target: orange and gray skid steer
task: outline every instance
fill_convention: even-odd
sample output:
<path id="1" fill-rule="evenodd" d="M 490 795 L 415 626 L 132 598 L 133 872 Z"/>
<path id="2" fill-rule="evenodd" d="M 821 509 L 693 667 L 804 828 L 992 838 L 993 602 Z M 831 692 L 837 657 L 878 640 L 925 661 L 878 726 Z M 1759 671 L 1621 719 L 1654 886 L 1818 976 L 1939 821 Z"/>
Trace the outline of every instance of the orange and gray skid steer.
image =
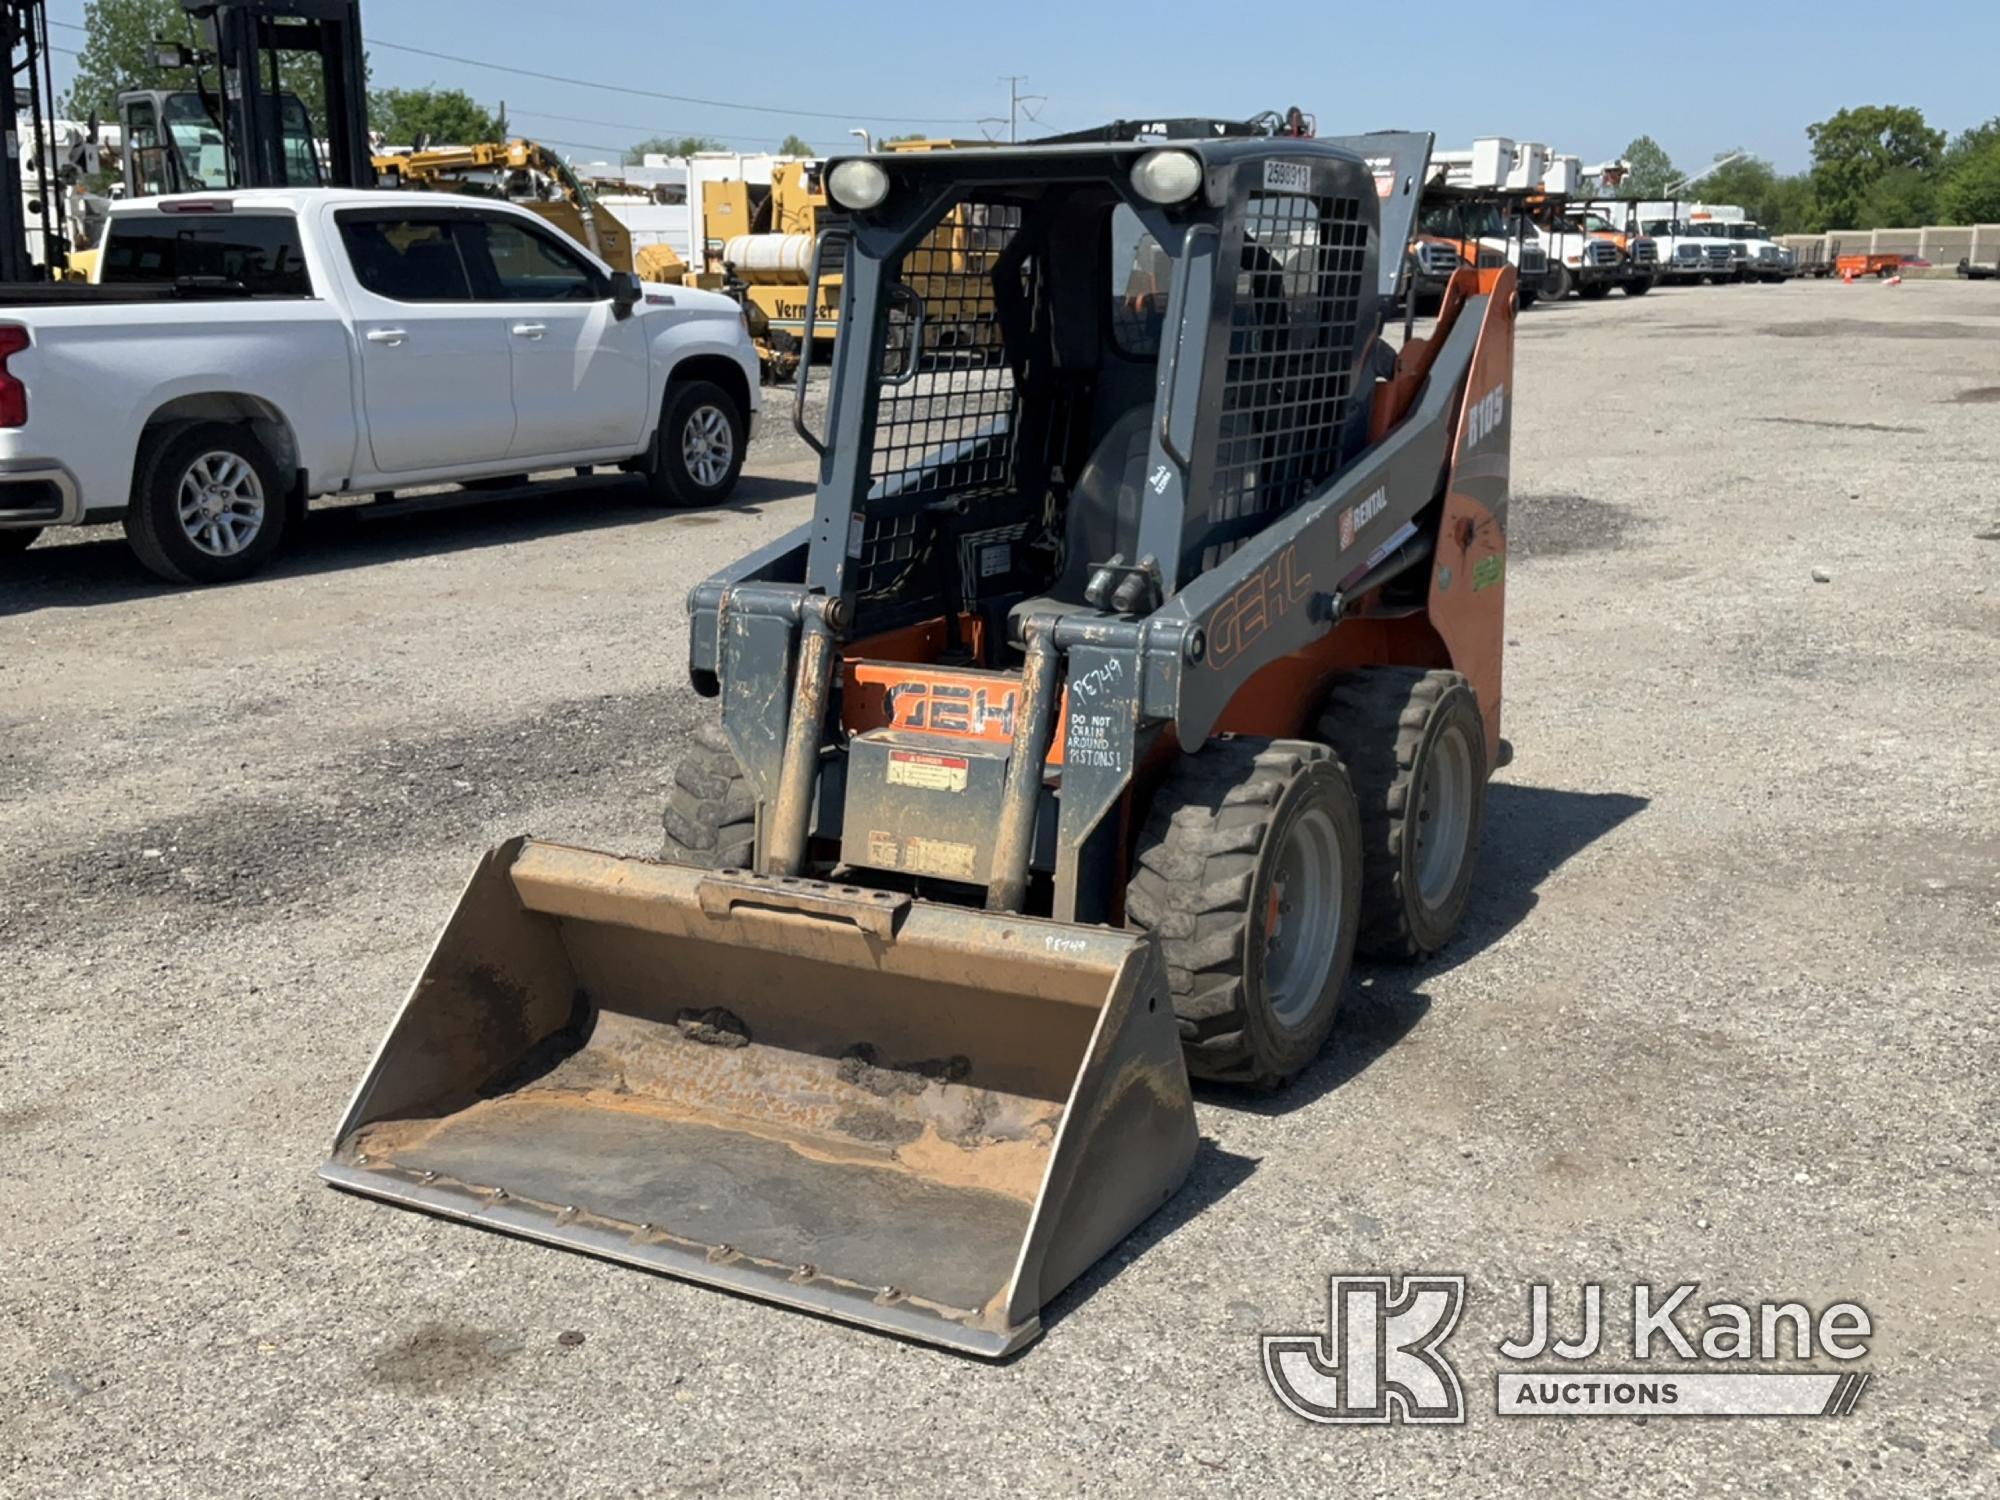
<path id="1" fill-rule="evenodd" d="M 674 775 L 662 861 L 517 839 L 486 855 L 353 1102 L 323 1175 L 352 1191 L 991 1358 L 1035 1338 L 1045 1305 L 1177 1191 L 1198 1150 L 1189 1077 L 1272 1088 L 1310 1065 L 1331 1031 L 1356 951 L 1417 958 L 1445 944 L 1464 913 L 1499 731 L 1514 270 L 1460 269 L 1427 336 L 1386 343 L 1431 138 L 1401 134 L 1068 143 L 844 158 L 828 165 L 843 308 L 822 423 L 793 418 L 822 461 L 812 521 L 691 591 L 691 683 L 721 709 Z"/>

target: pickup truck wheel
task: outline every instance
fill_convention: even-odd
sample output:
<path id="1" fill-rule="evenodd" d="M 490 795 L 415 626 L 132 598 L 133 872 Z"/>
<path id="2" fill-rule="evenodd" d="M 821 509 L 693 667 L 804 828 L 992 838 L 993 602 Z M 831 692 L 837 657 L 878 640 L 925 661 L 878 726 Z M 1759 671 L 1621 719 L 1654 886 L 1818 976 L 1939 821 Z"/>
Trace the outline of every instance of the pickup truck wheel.
<path id="1" fill-rule="evenodd" d="M 690 507 L 720 503 L 733 490 L 745 458 L 746 426 L 744 415 L 729 394 L 713 382 L 697 380 L 670 387 L 646 470 L 653 499 L 664 505 Z"/>
<path id="2" fill-rule="evenodd" d="M 42 528 L 33 528 L 0 530 L 0 557 L 12 556 L 25 551 L 41 534 Z"/>
<path id="3" fill-rule="evenodd" d="M 242 579 L 264 568 L 281 541 L 288 508 L 286 489 L 269 454 L 247 429 L 225 422 L 191 422 L 159 428 L 143 446 L 124 523 L 128 542 L 144 566 L 166 581 L 184 584 L 208 584 Z"/>

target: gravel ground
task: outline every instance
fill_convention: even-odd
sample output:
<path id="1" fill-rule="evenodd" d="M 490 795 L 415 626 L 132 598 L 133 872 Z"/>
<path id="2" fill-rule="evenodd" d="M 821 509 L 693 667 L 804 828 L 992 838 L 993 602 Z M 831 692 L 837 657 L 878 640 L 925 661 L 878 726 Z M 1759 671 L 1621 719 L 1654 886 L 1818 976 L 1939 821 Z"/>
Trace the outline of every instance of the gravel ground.
<path id="1" fill-rule="evenodd" d="M 646 853 L 673 754 L 704 707 L 681 684 L 688 584 L 805 513 L 808 484 L 781 400 L 737 502 L 715 513 L 657 514 L 622 484 L 581 480 L 442 514 L 317 516 L 308 543 L 271 577 L 206 593 L 158 587 L 104 531 L 44 540 L 0 580 L 0 1008 L 12 1044 L 0 1058 L 0 1493 L 390 1495 L 1012 1491 L 1942 1495 L 2000 1488 L 1995 992 L 2000 991 L 2000 423 L 2000 285 L 1703 288 L 1536 310 L 1523 319 L 1517 372 L 1507 728 L 1518 758 L 1496 781 L 1469 928 L 1439 963 L 1362 972 L 1335 1046 L 1282 1097 L 1199 1094 L 1204 1150 L 1189 1188 L 1057 1305 L 1044 1341 L 998 1368 L 336 1194 L 312 1177 L 340 1112 L 480 848 L 518 830 Z M 1874 1385 L 1846 1419 L 1778 1422 L 1500 1420 L 1491 1380 L 1535 1279 L 1573 1308 L 1578 1282 L 1701 1281 L 1705 1295 L 1867 1304 Z M 1472 1406 L 1464 1429 L 1315 1428 L 1284 1412 L 1258 1373 L 1257 1333 L 1322 1327 L 1330 1271 L 1463 1271 L 1469 1304 L 1452 1344 Z"/>

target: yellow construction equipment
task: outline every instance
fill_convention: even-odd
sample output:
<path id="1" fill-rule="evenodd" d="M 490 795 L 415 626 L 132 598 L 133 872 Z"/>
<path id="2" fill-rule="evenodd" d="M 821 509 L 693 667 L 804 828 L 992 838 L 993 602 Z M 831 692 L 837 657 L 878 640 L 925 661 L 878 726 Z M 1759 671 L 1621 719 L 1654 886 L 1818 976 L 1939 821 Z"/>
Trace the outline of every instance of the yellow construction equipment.
<path id="1" fill-rule="evenodd" d="M 375 155 L 373 163 L 381 187 L 450 191 L 503 198 L 540 215 L 615 269 L 636 270 L 630 236 L 623 224 L 598 202 L 596 195 L 559 155 L 531 140 L 515 139 L 502 143 L 484 143 Z"/>

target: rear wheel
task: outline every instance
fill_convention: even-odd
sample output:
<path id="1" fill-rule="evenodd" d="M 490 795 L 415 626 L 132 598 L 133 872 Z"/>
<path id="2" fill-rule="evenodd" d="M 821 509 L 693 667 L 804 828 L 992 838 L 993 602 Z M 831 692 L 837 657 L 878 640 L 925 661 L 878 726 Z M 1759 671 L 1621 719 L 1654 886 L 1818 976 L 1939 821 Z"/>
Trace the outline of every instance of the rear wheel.
<path id="1" fill-rule="evenodd" d="M 23 529 L 8 529 L 0 530 L 0 557 L 16 555 L 27 550 L 42 533 L 42 528 L 36 527 Z"/>
<path id="2" fill-rule="evenodd" d="M 1361 816 L 1364 867 L 1360 946 L 1371 957 L 1416 959 L 1437 951 L 1449 941 L 1463 918 L 1471 887 L 1487 782 L 1484 723 L 1473 691 L 1463 676 L 1453 672 L 1383 667 L 1356 672 L 1333 689 L 1319 729 L 1348 766 Z"/>
<path id="3" fill-rule="evenodd" d="M 279 547 L 289 507 L 275 461 L 246 427 L 222 422 L 193 421 L 157 428 L 143 445 L 124 522 L 127 540 L 142 563 L 159 577 L 180 584 L 211 584 L 244 578 L 262 569 Z"/>
<path id="4" fill-rule="evenodd" d="M 691 380 L 670 388 L 652 448 L 643 466 L 655 501 L 674 507 L 692 507 L 720 503 L 732 492 L 743 465 L 747 441 L 747 421 L 735 400 L 718 385 L 705 380 Z"/>
<path id="5" fill-rule="evenodd" d="M 701 868 L 749 868 L 754 861 L 755 798 L 719 724 L 709 722 L 696 731 L 692 745 L 677 767 L 662 817 L 664 837 L 663 857 L 669 862 Z"/>
<path id="6" fill-rule="evenodd" d="M 1304 742 L 1224 738 L 1181 763 L 1157 791 L 1138 844 L 1126 905 L 1131 924 L 1160 939 L 1190 1074 L 1207 1079 L 1274 1088 L 1314 1060 L 1331 1030 L 1351 968 L 1359 924 L 1361 825 L 1347 774 L 1326 746 Z"/>

